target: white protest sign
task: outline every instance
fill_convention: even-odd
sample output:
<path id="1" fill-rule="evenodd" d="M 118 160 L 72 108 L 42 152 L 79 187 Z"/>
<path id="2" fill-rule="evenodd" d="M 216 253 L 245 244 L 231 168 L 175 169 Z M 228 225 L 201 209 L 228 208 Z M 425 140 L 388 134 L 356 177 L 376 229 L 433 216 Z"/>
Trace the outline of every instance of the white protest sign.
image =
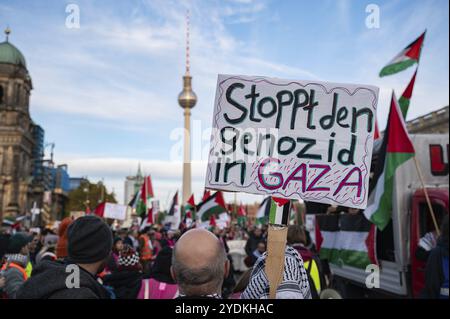
<path id="1" fill-rule="evenodd" d="M 216 227 L 220 229 L 221 230 L 227 227 L 228 225 L 227 221 L 219 219 L 219 220 L 216 221 Z"/>
<path id="2" fill-rule="evenodd" d="M 105 205 L 103 218 L 108 218 L 120 220 L 125 220 L 126 218 L 127 206 L 125 205 L 116 204 L 112 203 L 106 203 Z"/>
<path id="3" fill-rule="evenodd" d="M 367 201 L 369 179 L 378 91 L 377 87 L 365 85 L 329 83 L 313 81 L 295 81 L 261 77 L 218 75 L 211 142 L 205 188 L 229 191 L 236 191 L 339 205 L 351 207 L 365 208 Z"/>
<path id="4" fill-rule="evenodd" d="M 231 219 L 230 215 L 226 212 L 219 214 L 219 219 L 224 221 L 227 222 L 231 220 Z"/>
<path id="5" fill-rule="evenodd" d="M 160 209 L 160 204 L 159 200 L 152 200 L 151 202 L 152 206 L 152 210 L 153 209 L 155 213 L 158 213 Z"/>

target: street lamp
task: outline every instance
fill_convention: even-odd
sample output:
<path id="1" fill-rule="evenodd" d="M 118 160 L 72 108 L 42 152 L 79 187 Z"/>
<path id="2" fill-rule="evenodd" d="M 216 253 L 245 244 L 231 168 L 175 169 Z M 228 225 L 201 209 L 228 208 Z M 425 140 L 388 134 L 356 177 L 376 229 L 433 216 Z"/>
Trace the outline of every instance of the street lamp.
<path id="1" fill-rule="evenodd" d="M 86 198 L 85 203 L 86 211 L 88 210 L 90 201 L 89 200 L 89 189 L 90 188 L 86 187 L 82 190 L 86 193 Z"/>
<path id="2" fill-rule="evenodd" d="M 103 183 L 103 179 L 98 182 L 98 183 L 100 190 L 100 196 L 98 200 L 98 204 L 102 203 L 104 200 L 105 195 L 104 192 L 105 191 Z"/>

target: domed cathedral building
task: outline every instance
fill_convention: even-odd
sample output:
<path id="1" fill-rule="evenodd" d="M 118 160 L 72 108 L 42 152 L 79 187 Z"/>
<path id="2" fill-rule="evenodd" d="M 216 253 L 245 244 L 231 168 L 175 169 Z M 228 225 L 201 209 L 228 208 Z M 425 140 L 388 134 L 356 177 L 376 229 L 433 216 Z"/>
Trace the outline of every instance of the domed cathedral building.
<path id="1" fill-rule="evenodd" d="M 31 78 L 27 69 L 26 61 L 23 54 L 8 39 L 10 32 L 9 27 L 5 31 L 6 37 L 5 41 L 0 43 L 0 218 L 8 216 L 14 217 L 30 212 L 32 201 L 32 182 L 33 154 L 36 145 L 34 135 L 36 128 L 41 128 L 34 124 L 30 116 L 29 109 L 30 94 L 33 87 Z"/>

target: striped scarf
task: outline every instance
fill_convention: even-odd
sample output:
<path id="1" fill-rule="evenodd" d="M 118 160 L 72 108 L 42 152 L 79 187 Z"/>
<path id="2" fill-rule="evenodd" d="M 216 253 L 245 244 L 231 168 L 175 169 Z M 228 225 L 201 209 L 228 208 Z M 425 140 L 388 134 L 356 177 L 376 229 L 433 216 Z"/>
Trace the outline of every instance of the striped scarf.
<path id="1" fill-rule="evenodd" d="M 276 299 L 311 299 L 311 294 L 307 274 L 303 264 L 303 260 L 297 251 L 293 248 L 289 246 L 286 246 L 285 253 L 285 263 L 283 279 L 277 290 Z M 256 262 L 253 268 L 250 281 L 247 287 L 240 297 L 242 299 L 268 299 L 269 295 L 269 285 L 267 277 L 265 273 L 265 261 L 268 253 L 264 253 Z"/>

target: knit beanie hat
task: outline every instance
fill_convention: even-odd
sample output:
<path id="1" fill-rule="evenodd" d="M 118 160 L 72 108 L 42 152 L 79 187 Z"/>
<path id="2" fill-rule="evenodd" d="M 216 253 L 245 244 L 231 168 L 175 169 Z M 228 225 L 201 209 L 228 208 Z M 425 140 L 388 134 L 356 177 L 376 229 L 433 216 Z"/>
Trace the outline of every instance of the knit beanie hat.
<path id="1" fill-rule="evenodd" d="M 32 241 L 33 237 L 23 232 L 18 232 L 10 237 L 8 246 L 6 252 L 8 254 L 19 254 L 22 248 Z"/>
<path id="2" fill-rule="evenodd" d="M 124 245 L 124 247 L 120 253 L 119 255 L 118 262 L 118 269 L 121 270 L 140 270 L 143 268 L 142 267 L 139 261 L 140 260 L 138 252 L 134 250 L 131 246 L 127 245 Z"/>
<path id="3" fill-rule="evenodd" d="M 80 217 L 70 224 L 67 232 L 68 234 L 68 256 L 70 261 L 76 263 L 93 263 L 104 260 L 111 254 L 112 245 L 113 243 L 112 232 L 108 225 L 105 223 L 97 216 L 90 215 L 88 216 Z"/>

